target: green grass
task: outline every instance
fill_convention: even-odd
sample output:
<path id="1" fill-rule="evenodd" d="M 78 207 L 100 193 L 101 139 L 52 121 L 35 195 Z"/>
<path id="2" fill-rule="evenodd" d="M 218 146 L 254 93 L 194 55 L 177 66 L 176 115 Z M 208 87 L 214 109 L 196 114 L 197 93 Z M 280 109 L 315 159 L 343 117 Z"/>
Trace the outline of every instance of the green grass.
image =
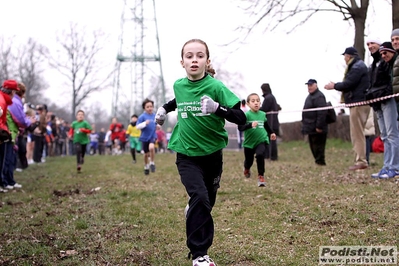
<path id="1" fill-rule="evenodd" d="M 173 154 L 156 154 L 157 171 L 144 177 L 142 156 L 134 166 L 129 154 L 120 156 L 87 156 L 82 174 L 76 174 L 74 157 L 50 157 L 45 164 L 31 166 L 22 173 L 15 173 L 15 180 L 23 185 L 22 190 L 1 194 L 0 223 L 0 265 L 192 265 L 187 258 L 188 250 L 186 246 L 184 208 L 187 202 L 186 193 L 178 175 Z M 266 162 L 266 188 L 258 188 L 256 178 L 244 178 L 242 172 L 243 152 L 224 151 L 224 170 L 216 204 L 213 213 L 216 231 L 213 245 L 208 252 L 218 265 L 317 265 L 319 245 L 398 245 L 399 209 L 398 180 L 373 180 L 369 175 L 381 168 L 382 154 L 371 154 L 372 167 L 358 172 L 347 171 L 354 157 L 350 143 L 329 139 L 326 152 L 327 166 L 321 167 L 315 165 L 307 143 L 300 141 L 279 144 L 279 162 Z M 254 177 L 256 173 L 256 164 L 251 169 Z"/>

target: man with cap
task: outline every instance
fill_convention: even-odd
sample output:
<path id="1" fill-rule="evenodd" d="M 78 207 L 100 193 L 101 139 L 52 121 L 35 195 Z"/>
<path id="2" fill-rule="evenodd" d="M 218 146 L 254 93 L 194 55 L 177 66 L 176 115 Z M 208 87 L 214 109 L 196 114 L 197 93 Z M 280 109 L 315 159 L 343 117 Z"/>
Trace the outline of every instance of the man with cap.
<path id="1" fill-rule="evenodd" d="M 345 72 L 343 81 L 335 83 L 331 82 L 325 85 L 325 89 L 330 90 L 334 89 L 342 92 L 345 104 L 352 104 L 365 101 L 365 91 L 370 87 L 370 82 L 367 65 L 359 58 L 357 50 L 353 47 L 347 47 L 342 55 L 344 55 L 344 59 L 347 65 Z M 351 140 L 355 156 L 354 164 L 348 168 L 351 170 L 355 170 L 366 169 L 368 166 L 366 155 L 366 146 L 364 133 L 365 127 L 370 110 L 370 105 L 361 105 L 359 106 L 350 106 L 350 130 Z"/>
<path id="2" fill-rule="evenodd" d="M 328 127 L 326 120 L 327 110 L 319 110 L 315 111 L 306 111 L 302 112 L 302 134 L 308 135 L 308 140 L 310 148 L 316 164 L 322 166 L 326 165 L 325 160 L 325 149 L 327 137 Z M 313 108 L 324 107 L 326 106 L 326 100 L 324 95 L 318 88 L 317 81 L 314 79 L 310 79 L 304 84 L 307 85 L 309 94 L 306 99 L 303 108 L 304 110 Z"/>
<path id="3" fill-rule="evenodd" d="M 389 98 L 372 104 L 373 109 L 376 111 L 378 124 L 379 126 L 381 138 L 384 144 L 384 160 L 382 169 L 377 173 L 370 175 L 374 178 L 393 178 L 399 175 L 399 131 L 397 123 L 397 112 L 396 103 L 394 98 Z M 392 95 L 392 79 L 391 81 L 393 64 L 398 55 L 390 42 L 383 42 L 379 49 L 383 61 L 377 68 L 375 79 L 371 85 L 372 88 L 380 88 L 386 93 L 383 95 Z"/>
<path id="4" fill-rule="evenodd" d="M 7 125 L 7 118 L 8 106 L 12 104 L 12 99 L 15 93 L 19 90 L 17 82 L 14 80 L 5 80 L 2 85 L 0 89 L 0 177 L 1 175 L 0 181 L 1 185 L 0 192 L 7 192 L 7 190 L 3 188 L 4 184 L 3 179 L 3 167 L 5 160 L 5 155 L 6 147 L 5 143 L 11 139 L 10 132 Z"/>

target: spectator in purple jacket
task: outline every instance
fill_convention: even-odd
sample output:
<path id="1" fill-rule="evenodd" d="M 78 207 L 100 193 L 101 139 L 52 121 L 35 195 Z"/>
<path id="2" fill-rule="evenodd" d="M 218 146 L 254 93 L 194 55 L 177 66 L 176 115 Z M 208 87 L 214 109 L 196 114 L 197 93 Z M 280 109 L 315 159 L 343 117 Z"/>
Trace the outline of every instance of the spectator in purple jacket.
<path id="1" fill-rule="evenodd" d="M 12 104 L 8 108 L 13 120 L 20 130 L 17 139 L 16 143 L 18 147 L 18 158 L 21 168 L 23 169 L 28 167 L 28 164 L 26 156 L 26 140 L 24 136 L 25 130 L 30 127 L 34 126 L 36 122 L 36 117 L 29 117 L 24 113 L 23 98 L 25 97 L 26 89 L 25 85 L 19 82 L 18 84 L 19 92 L 18 90 L 12 99 Z"/>

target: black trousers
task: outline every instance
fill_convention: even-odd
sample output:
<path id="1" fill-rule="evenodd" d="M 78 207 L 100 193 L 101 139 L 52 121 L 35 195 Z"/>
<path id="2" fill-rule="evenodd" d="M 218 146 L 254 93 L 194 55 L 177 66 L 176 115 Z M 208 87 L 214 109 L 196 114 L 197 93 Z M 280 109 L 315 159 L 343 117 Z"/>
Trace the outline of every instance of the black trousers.
<path id="1" fill-rule="evenodd" d="M 249 170 L 252 166 L 254 161 L 254 155 L 256 155 L 256 159 L 258 174 L 259 175 L 263 176 L 265 171 L 265 152 L 269 146 L 265 144 L 267 143 L 261 143 L 254 148 L 253 149 L 244 147 L 244 157 L 245 155 L 244 168 Z"/>
<path id="2" fill-rule="evenodd" d="M 46 141 L 44 136 L 42 135 L 33 135 L 34 144 L 33 157 L 34 162 L 39 163 L 41 162 L 41 160 L 43 153 L 45 141 Z"/>
<path id="3" fill-rule="evenodd" d="M 83 164 L 84 162 L 84 158 L 86 151 L 87 144 L 74 143 L 75 153 L 76 151 L 77 164 Z"/>
<path id="4" fill-rule="evenodd" d="M 25 169 L 29 166 L 28 165 L 26 154 L 27 153 L 26 148 L 26 138 L 22 135 L 18 135 L 17 139 L 18 153 L 19 166 L 21 169 Z"/>
<path id="5" fill-rule="evenodd" d="M 187 245 L 192 255 L 193 259 L 207 254 L 208 249 L 212 244 L 214 236 L 214 224 L 211 212 L 216 200 L 217 191 L 220 186 L 220 182 L 223 165 L 223 156 L 222 149 L 212 154 L 204 156 L 200 156 L 190 157 L 177 152 L 176 163 L 182 182 L 185 187 L 187 192 L 190 197 L 189 204 L 189 208 L 187 213 L 186 226 Z"/>
<path id="6" fill-rule="evenodd" d="M 277 140 L 271 140 L 269 134 L 269 144 L 267 148 L 266 146 L 265 155 L 265 159 L 269 159 L 274 161 L 277 160 L 278 160 L 278 155 Z"/>
<path id="7" fill-rule="evenodd" d="M 327 137 L 327 133 L 320 133 L 318 134 L 309 134 L 308 137 L 310 148 L 312 153 L 315 160 L 315 163 L 321 165 L 326 165 L 325 160 L 325 149 Z"/>

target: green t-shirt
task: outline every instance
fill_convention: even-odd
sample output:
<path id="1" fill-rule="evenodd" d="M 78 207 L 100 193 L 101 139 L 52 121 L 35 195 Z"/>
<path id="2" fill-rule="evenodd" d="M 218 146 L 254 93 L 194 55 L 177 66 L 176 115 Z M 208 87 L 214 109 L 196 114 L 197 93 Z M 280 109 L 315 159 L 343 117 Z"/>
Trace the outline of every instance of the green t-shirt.
<path id="1" fill-rule="evenodd" d="M 207 75 L 203 79 L 196 81 L 191 81 L 187 78 L 178 79 L 174 84 L 174 92 L 177 106 L 178 116 L 178 121 L 173 130 L 169 143 L 168 148 L 177 152 L 190 156 L 202 156 L 210 154 L 226 147 L 228 142 L 228 134 L 224 127 L 225 123 L 225 119 L 214 114 L 202 114 L 201 109 L 200 100 L 202 96 L 207 95 L 219 104 L 230 108 L 237 104 L 240 100 L 237 96 L 226 87 L 222 82 Z"/>
<path id="2" fill-rule="evenodd" d="M 87 144 L 90 142 L 88 134 L 80 131 L 81 128 L 85 129 L 89 129 L 92 130 L 92 128 L 90 124 L 85 120 L 81 121 L 73 121 L 71 125 L 71 128 L 73 128 L 73 143 Z"/>
<path id="3" fill-rule="evenodd" d="M 267 132 L 264 127 L 264 123 L 266 123 L 267 122 L 266 113 L 262 111 L 254 112 L 250 110 L 245 113 L 247 119 L 247 123 L 258 122 L 258 123 L 257 127 L 253 128 L 253 127 L 244 131 L 244 136 L 243 147 L 254 149 L 255 147 L 261 143 L 266 142 L 268 145 L 269 141 L 269 140 Z"/>

